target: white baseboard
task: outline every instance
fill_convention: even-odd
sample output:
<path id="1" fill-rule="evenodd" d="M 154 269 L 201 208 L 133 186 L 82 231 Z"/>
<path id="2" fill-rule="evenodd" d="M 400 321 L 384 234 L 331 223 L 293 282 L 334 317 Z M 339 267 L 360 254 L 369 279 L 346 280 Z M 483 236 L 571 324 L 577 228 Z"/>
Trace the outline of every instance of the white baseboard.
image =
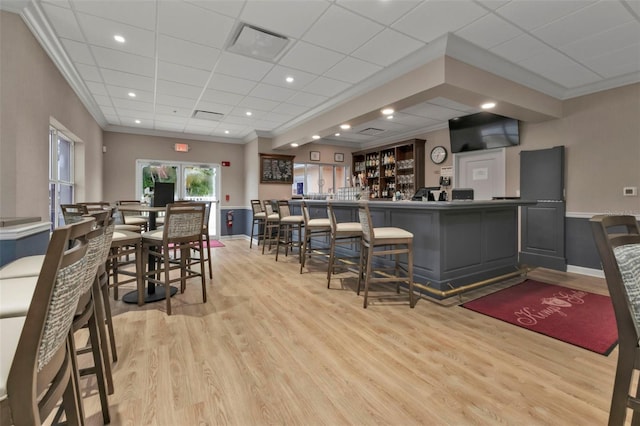
<path id="1" fill-rule="evenodd" d="M 244 234 L 237 234 L 235 235 L 229 235 L 221 236 L 220 235 L 219 240 L 232 240 L 239 239 L 246 240 L 248 241 L 250 239 L 249 236 L 248 236 Z"/>
<path id="2" fill-rule="evenodd" d="M 567 272 L 596 277 L 601 278 L 605 278 L 604 273 L 602 270 L 596 269 L 577 266 L 571 265 L 567 265 Z"/>

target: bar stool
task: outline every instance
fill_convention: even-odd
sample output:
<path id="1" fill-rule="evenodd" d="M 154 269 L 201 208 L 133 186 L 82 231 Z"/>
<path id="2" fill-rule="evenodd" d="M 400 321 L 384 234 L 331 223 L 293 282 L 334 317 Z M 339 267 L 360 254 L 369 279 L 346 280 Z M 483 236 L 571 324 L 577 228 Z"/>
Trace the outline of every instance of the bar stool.
<path id="1" fill-rule="evenodd" d="M 278 260 L 279 250 L 281 243 L 285 246 L 285 256 L 287 256 L 290 247 L 292 252 L 294 247 L 297 247 L 299 252 L 299 259 L 301 258 L 300 254 L 302 245 L 301 239 L 302 229 L 304 222 L 304 217 L 301 215 L 291 215 L 289 204 L 287 200 L 279 200 L 278 204 L 279 224 L 277 236 L 276 253 L 276 261 Z M 297 231 L 298 237 L 297 242 L 293 242 L 293 231 Z"/>
<path id="2" fill-rule="evenodd" d="M 269 243 L 269 250 L 271 250 L 272 243 L 274 242 L 274 234 L 277 234 L 277 230 L 279 227 L 279 223 L 280 219 L 278 213 L 274 211 L 273 206 L 271 200 L 263 200 L 263 206 L 265 214 L 265 220 L 263 236 L 263 241 L 262 254 L 264 254 L 266 244 L 268 239 Z"/>
<path id="3" fill-rule="evenodd" d="M 301 275 L 306 263 L 306 259 L 317 255 L 322 256 L 326 256 L 326 253 L 319 251 L 322 249 L 312 249 L 312 237 L 325 235 L 324 236 L 329 237 L 331 231 L 329 218 L 310 218 L 308 207 L 305 201 L 302 201 L 302 208 L 304 220 L 304 240 L 301 254 L 300 271 Z"/>
<path id="4" fill-rule="evenodd" d="M 255 200 L 255 199 L 251 200 L 252 216 L 252 220 L 250 242 L 250 249 L 252 246 L 254 235 L 254 231 L 257 224 L 258 226 L 257 236 L 258 238 L 258 246 L 263 236 L 263 232 L 261 232 L 261 226 L 263 227 L 265 224 L 266 214 L 264 211 L 260 200 Z"/>
<path id="5" fill-rule="evenodd" d="M 364 275 L 365 282 L 363 307 L 367 309 L 368 301 L 368 291 L 371 283 L 397 282 L 396 292 L 400 291 L 399 282 L 408 282 L 410 307 L 414 308 L 413 277 L 413 234 L 400 228 L 394 227 L 373 227 L 368 202 L 364 201 L 359 203 L 359 217 L 362 228 L 360 263 L 357 294 L 360 294 L 361 281 Z M 373 268 L 374 256 L 387 256 L 394 255 L 395 261 L 394 268 Z M 400 265 L 399 258 L 400 254 L 406 254 L 408 259 L 406 269 Z M 395 275 L 391 276 L 385 271 L 390 269 L 394 271 Z M 407 276 L 401 276 L 400 272 L 404 272 Z M 374 273 L 383 277 L 374 277 Z M 377 246 L 382 249 L 376 250 Z"/>
<path id="6" fill-rule="evenodd" d="M 125 225 L 132 225 L 139 226 L 141 231 L 147 231 L 149 228 L 149 222 L 148 217 L 130 212 L 123 212 L 122 217 Z M 132 205 L 141 205 L 141 202 L 137 200 L 121 200 L 117 201 L 117 206 Z"/>
<path id="7" fill-rule="evenodd" d="M 346 222 L 338 223 L 336 219 L 332 203 L 328 201 L 327 210 L 331 231 L 331 241 L 327 274 L 327 288 L 330 288 L 331 277 L 335 272 L 336 268 L 343 267 L 349 257 L 340 257 L 336 256 L 336 245 L 343 245 L 356 243 L 360 244 L 360 240 L 362 236 L 362 225 L 358 222 Z"/>
<path id="8" fill-rule="evenodd" d="M 108 286 L 113 289 L 113 296 L 114 300 L 118 300 L 118 286 L 135 282 L 138 292 L 138 306 L 144 305 L 144 283 L 142 277 L 142 238 L 141 234 L 137 232 L 121 231 L 115 230 L 113 235 L 110 247 L 110 253 L 108 257 L 107 268 L 109 275 L 112 279 Z M 121 261 L 122 256 L 126 258 L 132 254 L 134 255 L 134 261 Z M 123 268 L 124 266 L 132 264 L 136 266 L 133 272 Z M 131 277 L 123 281 L 119 279 L 120 274 Z"/>

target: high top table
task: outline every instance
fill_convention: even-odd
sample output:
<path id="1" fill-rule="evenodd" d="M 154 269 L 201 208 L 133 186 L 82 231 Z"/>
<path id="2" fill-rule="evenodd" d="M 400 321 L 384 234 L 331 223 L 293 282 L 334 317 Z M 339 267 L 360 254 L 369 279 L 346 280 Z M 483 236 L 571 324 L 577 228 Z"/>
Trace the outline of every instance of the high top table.
<path id="1" fill-rule="evenodd" d="M 149 214 L 149 231 L 156 230 L 156 220 L 158 212 L 163 212 L 167 209 L 164 207 L 154 207 L 140 204 L 142 205 L 126 205 L 118 206 L 118 210 L 122 212 L 136 212 L 141 213 L 145 212 Z M 149 281 L 147 283 L 147 291 L 144 298 L 145 303 L 155 302 L 157 301 L 164 300 L 166 296 L 164 286 L 156 286 L 153 282 Z M 127 303 L 138 303 L 138 291 L 134 290 L 126 294 L 122 297 L 122 300 Z M 175 295 L 178 291 L 177 287 L 171 286 L 170 290 L 171 296 Z M 155 261 L 153 256 L 149 254 L 148 261 L 148 265 Z"/>

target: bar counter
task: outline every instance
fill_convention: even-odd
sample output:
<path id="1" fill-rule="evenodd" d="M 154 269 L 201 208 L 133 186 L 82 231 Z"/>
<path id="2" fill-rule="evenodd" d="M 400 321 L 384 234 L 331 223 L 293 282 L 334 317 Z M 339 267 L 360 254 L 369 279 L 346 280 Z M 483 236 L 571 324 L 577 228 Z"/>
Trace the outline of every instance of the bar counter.
<path id="1" fill-rule="evenodd" d="M 375 227 L 390 226 L 402 228 L 414 234 L 414 279 L 420 291 L 431 297 L 441 299 L 503 279 L 524 273 L 518 261 L 518 206 L 531 205 L 536 201 L 516 200 L 493 200 L 483 201 L 420 202 L 416 201 L 369 201 L 372 220 Z M 358 221 L 358 201 L 347 201 L 331 200 L 338 222 Z M 311 217 L 327 217 L 325 200 L 306 200 Z M 299 211 L 301 200 L 291 200 L 292 207 Z M 356 251 L 355 245 L 349 250 Z"/>

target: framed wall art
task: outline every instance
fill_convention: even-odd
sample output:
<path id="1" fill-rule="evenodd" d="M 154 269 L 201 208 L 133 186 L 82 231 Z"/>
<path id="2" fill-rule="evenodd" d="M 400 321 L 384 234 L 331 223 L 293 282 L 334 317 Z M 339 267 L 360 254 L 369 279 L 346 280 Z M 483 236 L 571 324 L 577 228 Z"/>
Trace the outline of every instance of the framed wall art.
<path id="1" fill-rule="evenodd" d="M 294 156 L 266 154 L 260 154 L 260 183 L 268 183 L 289 184 L 293 184 L 293 162 Z"/>

